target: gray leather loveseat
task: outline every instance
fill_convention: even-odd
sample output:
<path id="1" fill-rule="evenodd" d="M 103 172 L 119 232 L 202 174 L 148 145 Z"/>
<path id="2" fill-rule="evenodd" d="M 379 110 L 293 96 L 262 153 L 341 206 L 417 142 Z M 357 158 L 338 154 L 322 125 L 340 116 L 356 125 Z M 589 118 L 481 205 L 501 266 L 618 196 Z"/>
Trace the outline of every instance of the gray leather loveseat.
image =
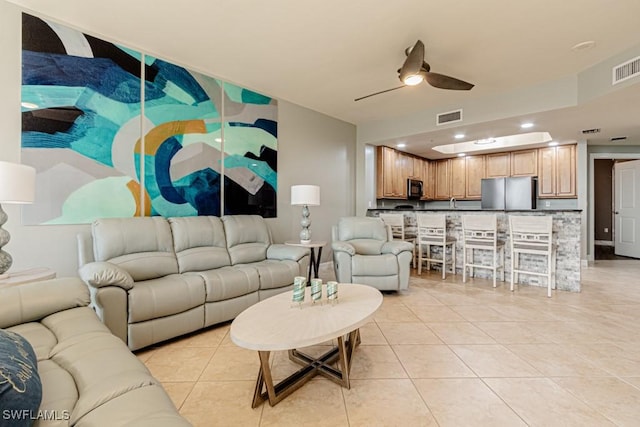
<path id="1" fill-rule="evenodd" d="M 79 235 L 80 275 L 89 287 L 93 306 L 106 325 L 133 350 L 234 318 L 246 308 L 263 299 L 290 289 L 296 276 L 306 275 L 309 261 L 309 251 L 302 248 L 273 243 L 269 228 L 263 217 L 252 215 L 231 215 L 220 218 L 209 216 L 172 218 L 148 217 L 97 220 L 92 225 L 91 233 Z"/>
<path id="2" fill-rule="evenodd" d="M 0 328 L 25 338 L 34 350 L 37 363 L 38 383 L 27 369 L 16 376 L 0 376 L 0 380 L 9 381 L 22 393 L 32 393 L 32 385 L 41 385 L 41 399 L 38 393 L 39 409 L 27 412 L 5 410 L 9 402 L 0 400 L 0 425 L 29 425 L 32 419 L 35 427 L 81 426 L 130 427 L 168 427 L 191 426 L 189 422 L 180 416 L 171 400 L 161 385 L 121 340 L 111 334 L 89 306 L 90 298 L 86 285 L 78 278 L 61 278 L 0 288 Z M 26 367 L 22 352 L 18 352 L 10 359 Z M 10 366 L 2 365 L 2 373 L 11 372 Z M 29 387 L 24 386 L 26 375 L 30 376 Z"/>

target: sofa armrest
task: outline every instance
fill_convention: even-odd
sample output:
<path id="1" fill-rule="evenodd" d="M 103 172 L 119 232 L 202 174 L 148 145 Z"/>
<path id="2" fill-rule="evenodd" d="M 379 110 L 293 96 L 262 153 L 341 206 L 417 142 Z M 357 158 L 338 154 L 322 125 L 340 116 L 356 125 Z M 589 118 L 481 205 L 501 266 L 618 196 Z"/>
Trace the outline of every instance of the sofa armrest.
<path id="1" fill-rule="evenodd" d="M 131 289 L 133 287 L 134 281 L 132 277 L 127 271 L 115 264 L 108 262 L 92 262 L 82 266 L 78 271 L 80 276 L 85 283 L 92 287 L 97 288 L 108 286 L 117 286 L 127 290 Z"/>
<path id="2" fill-rule="evenodd" d="M 413 252 L 413 246 L 410 242 L 395 240 L 391 241 L 385 243 L 382 247 L 381 252 L 383 254 L 390 254 L 397 255 L 404 251 Z"/>
<path id="3" fill-rule="evenodd" d="M 309 254 L 309 250 L 305 248 L 286 245 L 284 244 L 273 244 L 268 247 L 267 252 L 267 259 L 286 260 L 290 260 L 298 262 L 303 258 Z"/>
<path id="4" fill-rule="evenodd" d="M 350 244 L 346 242 L 342 241 L 334 241 L 332 244 L 332 250 L 335 252 L 343 252 L 347 253 L 352 256 L 356 254 L 355 247 Z"/>

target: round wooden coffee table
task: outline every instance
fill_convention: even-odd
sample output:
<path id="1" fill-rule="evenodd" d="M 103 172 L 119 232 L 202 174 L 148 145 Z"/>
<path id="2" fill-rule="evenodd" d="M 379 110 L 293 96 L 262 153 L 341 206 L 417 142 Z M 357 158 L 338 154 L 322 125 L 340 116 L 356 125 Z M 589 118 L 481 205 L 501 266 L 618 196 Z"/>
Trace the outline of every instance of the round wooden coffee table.
<path id="1" fill-rule="evenodd" d="M 359 327 L 366 324 L 383 302 L 382 293 L 371 286 L 352 284 L 339 284 L 339 298 L 337 303 L 332 304 L 326 300 L 314 304 L 310 302 L 310 288 L 306 289 L 305 302 L 300 306 L 292 304 L 292 291 L 277 295 L 260 302 L 243 311 L 231 324 L 230 337 L 235 344 L 244 348 L 258 351 L 260 362 L 260 369 L 253 398 L 252 407 L 256 407 L 267 399 L 272 407 L 319 373 L 346 388 L 350 388 L 349 375 L 353 351 L 360 342 Z M 273 384 L 269 360 L 270 352 L 288 350 L 290 359 L 304 366 L 277 384 Z M 310 356 L 297 349 L 326 342 L 337 338 L 337 346 L 317 358 Z M 338 360 L 338 369 L 331 365 Z M 326 284 L 323 288 L 323 295 L 326 295 Z"/>

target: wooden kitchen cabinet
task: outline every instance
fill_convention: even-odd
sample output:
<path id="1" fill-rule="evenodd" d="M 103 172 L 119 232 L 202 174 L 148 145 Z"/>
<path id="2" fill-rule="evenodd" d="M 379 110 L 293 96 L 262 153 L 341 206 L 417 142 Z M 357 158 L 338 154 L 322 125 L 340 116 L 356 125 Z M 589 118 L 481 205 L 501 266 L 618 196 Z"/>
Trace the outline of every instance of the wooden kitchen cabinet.
<path id="1" fill-rule="evenodd" d="M 489 154 L 485 155 L 485 178 L 493 178 L 508 177 L 511 175 L 510 164 L 510 152 L 502 153 Z"/>
<path id="2" fill-rule="evenodd" d="M 396 151 L 395 167 L 396 169 L 395 174 L 395 178 L 394 191 L 395 197 L 402 198 L 407 198 L 407 180 L 412 173 L 413 165 L 412 158 L 404 153 Z M 411 172 L 408 170 L 411 169 Z"/>
<path id="3" fill-rule="evenodd" d="M 443 159 L 441 160 L 437 160 L 431 164 L 435 167 L 434 173 L 435 177 L 434 194 L 434 199 L 441 200 L 447 200 L 451 198 L 450 193 L 451 189 L 450 184 L 450 159 Z"/>
<path id="4" fill-rule="evenodd" d="M 380 146 L 376 149 L 377 161 L 376 198 L 394 198 L 399 197 L 398 193 L 397 184 L 396 151 L 388 147 Z"/>
<path id="5" fill-rule="evenodd" d="M 466 157 L 457 157 L 449 160 L 450 176 L 450 183 L 451 187 L 450 192 L 450 197 L 453 197 L 457 199 L 464 199 L 466 196 Z"/>
<path id="6" fill-rule="evenodd" d="M 465 170 L 466 178 L 465 199 L 481 199 L 481 181 L 485 176 L 485 156 L 481 155 L 477 156 L 469 156 L 465 157 Z"/>
<path id="7" fill-rule="evenodd" d="M 560 146 L 538 149 L 538 196 L 541 198 L 574 198 L 577 196 L 576 187 L 576 145 L 564 145 Z"/>
<path id="8" fill-rule="evenodd" d="M 527 176 L 534 176 L 538 174 L 538 149 L 515 151 L 510 153 L 510 161 L 511 159 L 510 167 L 511 171 L 510 176 L 516 177 Z"/>
<path id="9" fill-rule="evenodd" d="M 435 171 L 434 162 L 426 160 L 423 160 L 422 169 L 423 193 L 422 200 L 433 200 L 435 196 L 434 197 L 435 181 Z"/>

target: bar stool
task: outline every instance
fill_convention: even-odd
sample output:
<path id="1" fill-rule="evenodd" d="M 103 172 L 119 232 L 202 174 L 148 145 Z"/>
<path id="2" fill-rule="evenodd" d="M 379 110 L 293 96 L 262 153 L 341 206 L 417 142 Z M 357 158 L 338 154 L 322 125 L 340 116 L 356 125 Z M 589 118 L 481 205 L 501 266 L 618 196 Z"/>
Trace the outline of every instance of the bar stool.
<path id="1" fill-rule="evenodd" d="M 555 276 L 556 251 L 552 239 L 552 221 L 553 219 L 551 215 L 539 216 L 521 216 L 509 215 L 509 219 L 511 244 L 511 291 L 513 291 L 514 277 L 517 284 L 518 280 L 518 274 L 521 273 L 538 276 L 547 276 L 547 296 L 551 298 L 551 288 L 556 289 Z M 523 270 L 519 265 L 520 263 L 519 254 L 528 254 L 546 257 L 546 272 L 537 271 Z"/>
<path id="2" fill-rule="evenodd" d="M 416 268 L 416 252 L 415 248 L 416 244 L 416 236 L 410 236 L 405 233 L 404 220 L 404 214 L 380 214 L 379 216 L 383 221 L 386 225 L 390 226 L 392 233 L 393 238 L 396 239 L 406 241 L 413 245 L 412 260 L 413 268 Z"/>
<path id="3" fill-rule="evenodd" d="M 445 278 L 447 259 L 447 247 L 451 247 L 451 261 L 452 273 L 455 274 L 456 256 L 456 247 L 455 249 L 456 239 L 453 237 L 448 237 L 446 233 L 446 215 L 416 214 L 418 230 L 417 236 L 418 240 L 418 273 L 420 276 L 423 261 L 427 261 L 427 269 L 430 269 L 430 263 L 442 263 L 442 278 Z M 438 246 L 442 247 L 442 258 L 437 259 L 431 257 L 431 246 Z M 423 246 L 426 246 L 426 258 L 423 254 Z"/>
<path id="4" fill-rule="evenodd" d="M 505 281 L 504 272 L 504 242 L 497 239 L 497 215 L 462 215 L 463 245 L 463 282 L 466 283 L 467 266 L 469 269 L 470 276 L 474 278 L 474 268 L 480 268 L 492 270 L 493 280 L 493 287 L 496 288 L 496 281 L 497 271 L 501 269 L 501 281 Z M 491 264 L 474 264 L 474 250 L 478 250 L 491 251 Z M 468 259 L 468 250 L 471 255 L 471 260 Z"/>

